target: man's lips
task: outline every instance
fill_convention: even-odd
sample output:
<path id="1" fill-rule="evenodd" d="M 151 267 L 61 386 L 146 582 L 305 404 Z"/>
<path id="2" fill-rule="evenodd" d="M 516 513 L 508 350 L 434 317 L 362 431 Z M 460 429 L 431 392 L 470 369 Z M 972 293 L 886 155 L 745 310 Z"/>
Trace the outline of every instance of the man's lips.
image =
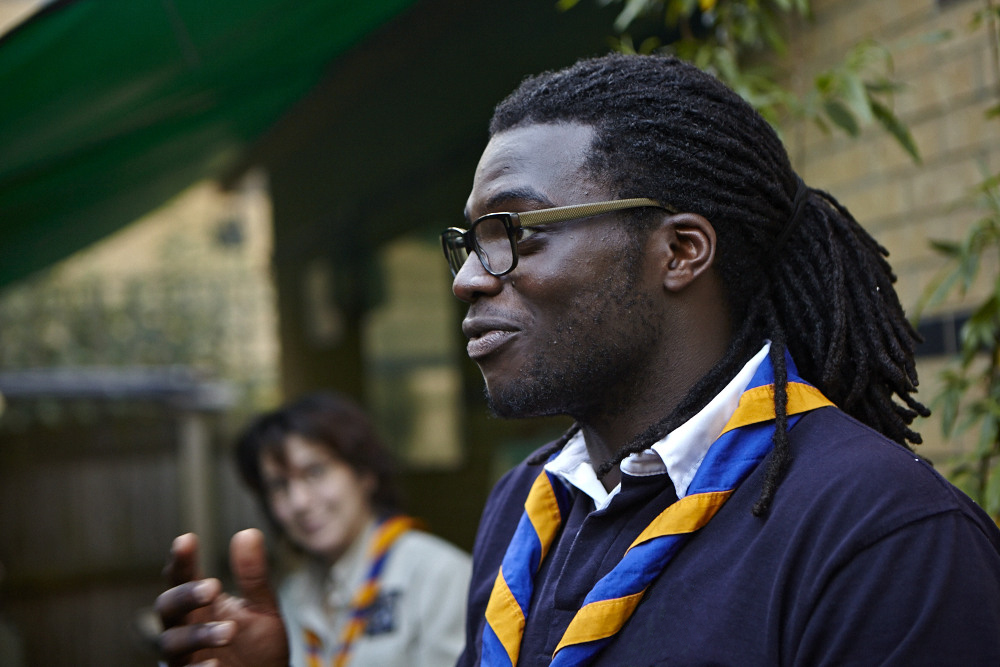
<path id="1" fill-rule="evenodd" d="M 467 351 L 469 357 L 475 360 L 491 354 L 511 339 L 518 334 L 519 328 L 508 322 L 474 318 L 463 321 L 463 331 L 468 338 Z"/>
<path id="2" fill-rule="evenodd" d="M 467 345 L 467 352 L 470 358 L 475 359 L 484 357 L 492 353 L 517 334 L 513 331 L 493 330 L 485 333 L 482 336 L 471 338 Z"/>

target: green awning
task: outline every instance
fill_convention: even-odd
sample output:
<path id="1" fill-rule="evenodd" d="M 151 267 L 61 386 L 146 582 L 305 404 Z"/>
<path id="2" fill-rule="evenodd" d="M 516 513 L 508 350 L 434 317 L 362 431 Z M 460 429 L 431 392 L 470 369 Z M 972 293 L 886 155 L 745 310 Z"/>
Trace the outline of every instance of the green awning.
<path id="1" fill-rule="evenodd" d="M 243 151 L 322 78 L 336 58 L 411 4 L 415 0 L 69 0 L 53 3 L 0 39 L 0 287 L 45 267 L 141 216 L 199 179 L 218 176 L 234 166 Z"/>

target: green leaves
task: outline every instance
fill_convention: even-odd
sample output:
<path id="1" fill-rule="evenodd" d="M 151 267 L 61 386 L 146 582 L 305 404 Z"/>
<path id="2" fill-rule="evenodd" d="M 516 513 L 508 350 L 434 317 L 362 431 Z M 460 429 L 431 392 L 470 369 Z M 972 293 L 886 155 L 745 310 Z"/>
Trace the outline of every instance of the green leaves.
<path id="1" fill-rule="evenodd" d="M 896 140 L 899 144 L 911 157 L 918 164 L 922 162 L 917 145 L 908 127 L 898 119 L 889 107 L 874 99 L 870 99 L 871 109 L 875 118 Z"/>
<path id="2" fill-rule="evenodd" d="M 779 82 L 782 77 L 769 63 L 782 60 L 788 53 L 787 22 L 794 17 L 809 18 L 809 0 L 596 0 L 601 5 L 620 4 L 621 10 L 613 23 L 617 36 L 612 42 L 615 49 L 629 53 L 671 52 L 720 78 L 751 104 L 774 126 L 792 117 L 813 122 L 826 131 L 835 128 L 852 137 L 858 137 L 867 126 L 880 125 L 918 164 L 921 157 L 909 128 L 892 112 L 892 96 L 901 86 L 892 79 L 892 61 L 888 50 L 869 40 L 861 42 L 849 51 L 842 62 L 816 76 L 810 89 L 800 96 Z M 565 10 L 577 5 L 580 0 L 557 0 L 557 7 Z M 648 25 L 661 26 L 652 34 L 648 34 Z"/>
<path id="3" fill-rule="evenodd" d="M 962 434 L 975 434 L 973 451 L 957 460 L 951 472 L 954 480 L 994 516 L 1000 516 L 1000 472 L 996 469 L 1000 456 L 1000 275 L 994 274 L 985 286 L 985 294 L 972 308 L 968 319 L 960 328 L 958 357 L 955 364 L 941 373 L 942 388 L 934 403 L 941 416 L 944 436 L 950 437 Z M 1000 175 L 990 174 L 983 168 L 984 179 L 970 190 L 968 203 L 974 204 L 984 213 L 958 241 L 932 241 L 931 248 L 946 260 L 946 266 L 926 287 L 919 309 L 939 305 L 952 296 L 967 297 L 977 281 L 986 278 L 981 274 L 986 265 L 995 271 L 995 258 L 1000 257 Z"/>
<path id="4" fill-rule="evenodd" d="M 854 115 L 844 103 L 837 99 L 829 99 L 823 102 L 823 109 L 828 117 L 834 124 L 842 129 L 851 136 L 855 137 L 859 135 L 860 131 L 860 127 Z"/>
<path id="5" fill-rule="evenodd" d="M 876 42 L 864 41 L 854 46 L 841 63 L 821 73 L 815 78 L 813 88 L 806 96 L 805 112 L 799 115 L 811 118 L 826 130 L 828 121 L 852 137 L 859 136 L 864 126 L 878 123 L 911 157 L 917 163 L 921 162 L 919 150 L 909 129 L 892 111 L 892 95 L 903 86 L 892 79 L 893 65 L 890 53 Z"/>
<path id="6" fill-rule="evenodd" d="M 646 12 L 658 3 L 650 0 L 622 0 L 624 5 L 623 9 L 615 20 L 614 27 L 619 33 L 624 32 L 635 19 Z"/>

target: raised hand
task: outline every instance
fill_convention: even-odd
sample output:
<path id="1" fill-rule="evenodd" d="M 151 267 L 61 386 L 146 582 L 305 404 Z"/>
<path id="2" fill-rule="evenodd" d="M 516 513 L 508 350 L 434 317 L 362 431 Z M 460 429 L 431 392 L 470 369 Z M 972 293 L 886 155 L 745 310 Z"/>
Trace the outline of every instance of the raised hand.
<path id="1" fill-rule="evenodd" d="M 169 667 L 188 665 L 216 665 L 220 667 L 288 667 L 288 643 L 275 596 L 269 582 L 263 535 L 258 530 L 249 529 L 234 534 L 230 544 L 230 562 L 240 596 L 225 594 L 218 579 L 203 578 L 196 565 L 198 541 L 194 534 L 184 534 L 175 539 L 171 551 L 171 557 L 165 571 L 172 587 L 157 598 L 155 607 L 165 628 L 159 638 L 160 653 Z"/>

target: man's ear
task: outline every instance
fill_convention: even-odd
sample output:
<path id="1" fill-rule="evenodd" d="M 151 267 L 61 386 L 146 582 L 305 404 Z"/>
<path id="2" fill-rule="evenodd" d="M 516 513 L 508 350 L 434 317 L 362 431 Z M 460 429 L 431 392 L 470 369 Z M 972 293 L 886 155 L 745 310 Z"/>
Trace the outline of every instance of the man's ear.
<path id="1" fill-rule="evenodd" d="M 649 250 L 655 258 L 663 285 L 667 290 L 676 292 L 683 289 L 713 265 L 717 240 L 714 228 L 708 220 L 700 215 L 692 213 L 681 213 L 666 217 L 660 227 L 651 233 Z"/>

